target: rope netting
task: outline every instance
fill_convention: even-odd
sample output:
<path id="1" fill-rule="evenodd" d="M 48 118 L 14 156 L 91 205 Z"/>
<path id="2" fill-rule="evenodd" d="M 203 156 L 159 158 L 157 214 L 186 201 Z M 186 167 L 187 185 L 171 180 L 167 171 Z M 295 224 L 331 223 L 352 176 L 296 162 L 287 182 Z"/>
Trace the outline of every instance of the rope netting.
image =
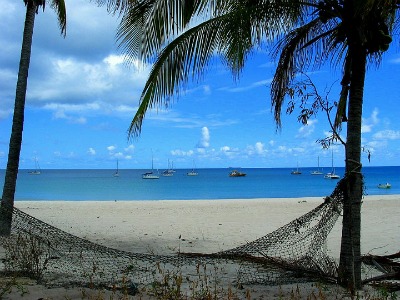
<path id="1" fill-rule="evenodd" d="M 331 195 L 325 198 L 325 201 L 311 211 L 280 228 L 256 240 L 229 250 L 209 254 L 199 253 L 192 253 L 169 255 L 158 255 L 127 252 L 103 246 L 75 236 L 37 219 L 16 208 L 12 208 L 12 223 L 11 234 L 6 237 L 0 237 L 0 245 L 6 251 L 2 267 L 7 271 L 25 273 L 39 279 L 41 283 L 50 286 L 85 286 L 90 285 L 111 287 L 113 286 L 147 284 L 155 281 L 157 276 L 166 275 L 161 270 L 178 270 L 184 278 L 197 277 L 200 269 L 213 273 L 220 282 L 243 284 L 253 283 L 268 284 L 278 284 L 307 281 L 315 277 L 329 279 L 335 278 L 337 269 L 334 260 L 327 255 L 326 242 L 328 235 L 341 213 L 345 181 L 341 179 Z"/>

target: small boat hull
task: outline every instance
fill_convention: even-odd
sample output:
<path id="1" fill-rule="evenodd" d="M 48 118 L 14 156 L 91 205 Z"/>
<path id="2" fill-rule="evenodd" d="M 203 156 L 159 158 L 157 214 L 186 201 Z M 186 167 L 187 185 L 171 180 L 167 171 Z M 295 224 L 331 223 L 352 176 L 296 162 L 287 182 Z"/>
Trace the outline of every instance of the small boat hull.
<path id="1" fill-rule="evenodd" d="M 236 170 L 234 170 L 230 172 L 229 177 L 242 177 L 246 176 L 246 173 L 243 173 Z"/>
<path id="2" fill-rule="evenodd" d="M 42 173 L 39 171 L 32 171 L 27 173 L 31 174 L 29 175 L 39 175 Z"/>
<path id="3" fill-rule="evenodd" d="M 161 178 L 157 175 L 153 173 L 146 173 L 142 175 L 142 179 L 158 179 Z"/>
<path id="4" fill-rule="evenodd" d="M 311 175 L 323 175 L 323 173 L 319 171 L 313 171 L 312 170 Z"/>
<path id="5" fill-rule="evenodd" d="M 387 183 L 385 184 L 378 184 L 378 188 L 383 189 L 387 189 L 391 188 L 391 184 Z"/>
<path id="6" fill-rule="evenodd" d="M 326 173 L 328 174 L 324 175 L 324 178 L 329 179 L 340 179 L 340 176 L 336 174 L 332 173 Z"/>

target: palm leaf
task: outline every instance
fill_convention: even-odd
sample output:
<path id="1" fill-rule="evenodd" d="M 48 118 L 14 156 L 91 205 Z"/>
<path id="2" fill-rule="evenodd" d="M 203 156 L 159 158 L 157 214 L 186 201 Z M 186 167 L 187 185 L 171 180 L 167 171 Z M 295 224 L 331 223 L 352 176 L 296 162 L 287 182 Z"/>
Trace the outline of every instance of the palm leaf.
<path id="1" fill-rule="evenodd" d="M 67 23 L 66 16 L 66 8 L 65 1 L 63 0 L 52 0 L 51 3 L 51 8 L 54 9 L 57 15 L 59 27 L 60 27 L 61 33 L 65 38 L 66 35 L 66 27 Z"/>
<path id="2" fill-rule="evenodd" d="M 273 11 L 269 11 L 269 18 L 260 19 L 254 12 L 254 7 L 240 6 L 220 16 L 214 17 L 199 24 L 185 31 L 167 44 L 157 57 L 150 74 L 147 82 L 140 98 L 140 106 L 132 121 L 128 130 L 130 136 L 140 134 L 143 119 L 148 109 L 163 105 L 167 105 L 173 95 L 178 94 L 179 88 L 191 78 L 202 75 L 214 55 L 220 55 L 232 72 L 234 76 L 238 76 L 251 49 L 268 36 L 275 35 L 282 31 L 282 18 L 277 21 L 272 21 Z M 124 40 L 132 50 L 132 44 L 145 33 L 128 29 L 132 24 L 125 23 L 121 28 L 120 37 L 125 35 Z M 133 53 L 139 55 L 140 50 L 136 47 Z M 150 37 L 145 35 L 146 39 Z"/>
<path id="3" fill-rule="evenodd" d="M 281 110 L 286 93 L 291 82 L 292 82 L 295 75 L 295 71 L 298 67 L 297 63 L 298 57 L 298 50 L 302 48 L 302 46 L 306 44 L 311 30 L 320 21 L 316 19 L 296 29 L 295 29 L 280 41 L 276 46 L 275 53 L 280 53 L 280 55 L 276 71 L 271 86 L 271 99 L 274 110 L 274 117 L 278 127 L 281 127 Z"/>

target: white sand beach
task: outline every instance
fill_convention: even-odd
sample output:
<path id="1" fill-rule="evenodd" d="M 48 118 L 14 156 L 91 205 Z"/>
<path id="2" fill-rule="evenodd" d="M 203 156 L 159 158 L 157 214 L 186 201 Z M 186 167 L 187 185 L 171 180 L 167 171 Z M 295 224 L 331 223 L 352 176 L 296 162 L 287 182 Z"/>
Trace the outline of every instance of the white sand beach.
<path id="1" fill-rule="evenodd" d="M 209 253 L 229 249 L 264 236 L 314 208 L 322 202 L 323 198 L 253 199 L 211 200 L 119 201 L 16 201 L 16 207 L 29 214 L 43 221 L 79 237 L 107 246 L 131 252 L 143 253 L 169 254 L 179 252 L 196 252 Z M 387 196 L 366 196 L 363 201 L 362 214 L 362 253 L 389 254 L 400 251 L 400 194 Z M 340 249 L 341 219 L 339 220 L 328 238 L 328 252 L 333 257 L 338 258 Z M 51 299 L 65 299 L 64 294 L 59 298 L 50 290 L 32 286 L 30 295 Z M 67 299 L 76 299 L 70 293 Z M 271 296 L 265 295 L 265 299 L 275 299 Z M 9 295 L 7 299 L 20 299 Z M 261 294 L 267 293 L 267 288 Z"/>

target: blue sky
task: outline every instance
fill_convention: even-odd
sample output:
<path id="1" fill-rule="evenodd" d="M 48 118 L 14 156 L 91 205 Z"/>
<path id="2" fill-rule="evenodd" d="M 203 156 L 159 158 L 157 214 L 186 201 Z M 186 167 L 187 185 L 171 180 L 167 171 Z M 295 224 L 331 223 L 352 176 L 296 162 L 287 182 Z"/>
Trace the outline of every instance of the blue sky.
<path id="1" fill-rule="evenodd" d="M 283 115 L 283 129 L 277 132 L 271 109 L 269 87 L 276 64 L 265 52 L 259 51 L 250 55 L 248 62 L 239 79 L 235 81 L 227 69 L 216 59 L 201 81 L 189 83 L 179 97 L 166 109 L 162 108 L 148 113 L 139 138 L 128 141 L 127 130 L 138 105 L 138 100 L 150 67 L 137 67 L 141 64 L 126 65 L 115 43 L 115 30 L 119 20 L 114 16 L 109 16 L 105 9 L 83 0 L 67 0 L 67 35 L 65 39 L 60 35 L 55 14 L 49 6 L 44 13 L 40 11 L 36 18 L 26 104 L 26 110 L 20 168 L 25 169 L 33 168 L 36 156 L 42 169 L 87 168 L 114 168 L 118 159 L 120 168 L 150 168 L 153 152 L 155 168 L 166 169 L 169 160 L 174 162 L 174 168 L 191 168 L 194 161 L 198 168 L 239 166 L 244 167 L 315 167 L 320 156 L 320 166 L 331 166 L 331 150 L 323 150 L 316 140 L 326 137 L 330 129 L 323 113 L 310 120 L 309 125 L 304 126 L 297 122 L 296 113 L 289 116 Z M 400 53 L 397 45 L 393 44 L 378 69 L 373 65 L 369 66 L 364 94 L 363 129 L 362 144 L 372 152 L 371 163 L 363 153 L 364 166 L 400 165 L 400 110 L 397 104 L 400 91 L 397 76 L 400 66 Z M 6 167 L 25 10 L 23 1 L 3 0 L 0 4 L 0 120 L 0 168 Z M 328 66 L 310 75 L 322 95 L 326 89 L 336 82 L 328 97 L 332 101 L 338 98 L 338 85 L 341 75 L 340 68 L 331 70 Z M 344 146 L 333 146 L 335 166 L 344 166 Z"/>

